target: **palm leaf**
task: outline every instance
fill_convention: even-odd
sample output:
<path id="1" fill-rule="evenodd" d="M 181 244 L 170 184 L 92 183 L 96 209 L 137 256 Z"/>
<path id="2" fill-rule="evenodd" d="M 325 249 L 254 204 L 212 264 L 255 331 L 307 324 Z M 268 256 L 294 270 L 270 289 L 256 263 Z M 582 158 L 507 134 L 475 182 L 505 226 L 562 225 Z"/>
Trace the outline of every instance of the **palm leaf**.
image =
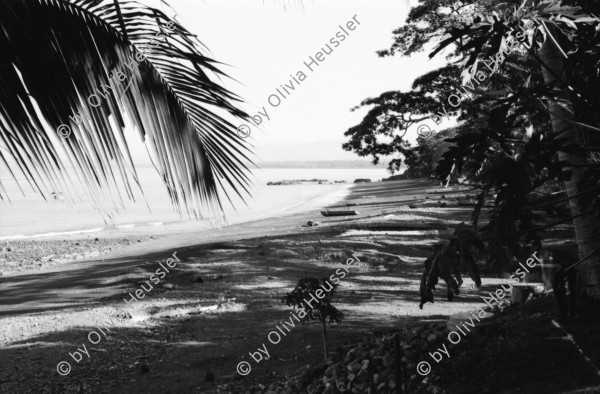
<path id="1" fill-rule="evenodd" d="M 226 187 L 243 198 L 248 193 L 249 179 L 247 175 L 250 151 L 246 143 L 237 135 L 232 121 L 235 117 L 247 120 L 247 114 L 236 107 L 239 98 L 216 82 L 222 75 L 218 63 L 204 54 L 205 48 L 192 34 L 159 10 L 143 6 L 133 1 L 61 0 L 13 0 L 0 2 L 0 144 L 0 162 L 14 178 L 20 173 L 34 191 L 47 199 L 52 191 L 63 191 L 72 198 L 74 181 L 83 184 L 97 207 L 110 218 L 125 197 L 134 199 L 131 183 L 140 184 L 124 134 L 125 113 L 144 142 L 153 164 L 163 180 L 175 208 L 199 218 L 206 212 L 223 211 L 219 192 L 227 194 Z M 66 138 L 60 138 L 55 130 L 62 125 L 68 126 L 72 133 Z M 70 166 L 74 167 L 76 180 L 71 180 L 65 169 Z M 8 198 L 0 180 L 0 199 Z"/>

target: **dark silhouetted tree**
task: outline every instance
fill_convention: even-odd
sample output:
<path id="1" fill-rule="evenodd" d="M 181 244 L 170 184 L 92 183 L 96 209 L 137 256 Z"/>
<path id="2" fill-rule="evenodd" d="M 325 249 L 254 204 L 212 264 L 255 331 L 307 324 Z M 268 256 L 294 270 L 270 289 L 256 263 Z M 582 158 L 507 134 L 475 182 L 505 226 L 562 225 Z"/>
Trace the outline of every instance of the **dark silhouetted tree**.
<path id="1" fill-rule="evenodd" d="M 305 314 L 301 316 L 303 322 L 313 320 L 320 320 L 323 330 L 324 355 L 327 359 L 328 353 L 327 324 L 340 323 L 344 317 L 343 313 L 333 306 L 331 302 L 338 284 L 331 284 L 325 277 L 320 281 L 316 278 L 309 277 L 300 279 L 294 289 L 282 298 L 282 302 L 297 309 L 303 309 Z M 318 291 L 322 292 L 322 297 L 317 296 Z"/>

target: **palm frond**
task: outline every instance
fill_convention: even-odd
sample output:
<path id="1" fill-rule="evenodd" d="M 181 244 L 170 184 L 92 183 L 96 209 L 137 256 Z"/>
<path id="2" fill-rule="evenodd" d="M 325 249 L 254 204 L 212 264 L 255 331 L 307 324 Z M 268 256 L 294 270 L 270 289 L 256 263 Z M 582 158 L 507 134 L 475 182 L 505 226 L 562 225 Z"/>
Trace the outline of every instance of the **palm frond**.
<path id="1" fill-rule="evenodd" d="M 224 74 L 218 69 L 219 63 L 204 55 L 205 48 L 191 33 L 159 10 L 143 6 L 133 1 L 61 0 L 13 0 L 0 3 L 0 140 L 4 148 L 0 152 L 0 161 L 14 178 L 21 173 L 34 191 L 46 198 L 53 192 L 62 191 L 69 196 L 73 182 L 66 170 L 70 165 L 74 168 L 77 181 L 83 184 L 98 208 L 110 217 L 124 196 L 134 199 L 131 183 L 140 184 L 124 134 L 125 120 L 122 114 L 126 114 L 144 142 L 153 164 L 166 185 L 174 207 L 198 218 L 205 212 L 223 211 L 219 193 L 227 187 L 243 198 L 248 193 L 249 179 L 247 175 L 250 151 L 229 120 L 235 117 L 247 119 L 247 114 L 234 106 L 241 99 L 216 82 Z M 0 199 L 7 197 L 4 186 L 0 183 Z M 57 135 L 57 131 L 70 134 L 64 139 Z"/>

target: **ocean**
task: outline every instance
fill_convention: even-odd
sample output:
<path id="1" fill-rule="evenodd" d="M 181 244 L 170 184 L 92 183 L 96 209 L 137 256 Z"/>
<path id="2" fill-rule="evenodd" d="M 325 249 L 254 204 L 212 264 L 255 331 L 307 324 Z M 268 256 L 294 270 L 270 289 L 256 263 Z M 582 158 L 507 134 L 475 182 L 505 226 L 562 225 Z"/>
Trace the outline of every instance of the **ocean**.
<path id="1" fill-rule="evenodd" d="M 46 236 L 108 232 L 167 232 L 211 228 L 209 223 L 188 217 L 186 213 L 180 214 L 173 208 L 164 185 L 153 166 L 141 166 L 137 168 L 144 196 L 135 192 L 136 203 L 124 198 L 124 204 L 111 219 L 105 219 L 81 190 L 76 188 L 81 198 L 73 203 L 60 199 L 46 201 L 34 193 L 25 182 L 20 183 L 25 191 L 24 197 L 14 181 L 3 174 L 2 180 L 11 202 L 3 201 L 0 205 L 0 241 L 15 239 L 42 238 Z M 296 169 L 266 168 L 254 170 L 252 176 L 252 194 L 243 201 L 230 194 L 234 206 L 223 195 L 222 199 L 227 225 L 270 217 L 275 217 L 324 207 L 344 198 L 356 178 L 369 178 L 374 182 L 390 175 L 382 168 L 363 169 L 307 168 Z M 267 182 L 315 178 L 328 180 L 322 184 L 312 183 L 289 185 L 267 186 Z M 347 183 L 333 183 L 342 180 Z"/>

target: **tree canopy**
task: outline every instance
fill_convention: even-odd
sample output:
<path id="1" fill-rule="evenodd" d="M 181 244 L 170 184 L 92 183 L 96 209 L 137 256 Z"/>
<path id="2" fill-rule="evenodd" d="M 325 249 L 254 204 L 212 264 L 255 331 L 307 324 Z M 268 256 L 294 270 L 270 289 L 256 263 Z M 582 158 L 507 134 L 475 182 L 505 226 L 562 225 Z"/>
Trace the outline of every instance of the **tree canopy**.
<path id="1" fill-rule="evenodd" d="M 598 260 L 600 241 L 598 222 L 600 179 L 600 121 L 597 109 L 600 99 L 600 21 L 596 16 L 600 10 L 600 3 L 588 1 L 508 1 L 500 3 L 485 1 L 422 0 L 410 12 L 405 25 L 395 30 L 392 47 L 378 52 L 379 56 L 407 56 L 427 49 L 432 57 L 445 50 L 449 65 L 417 78 L 409 92 L 386 92 L 378 97 L 365 100 L 359 105 L 369 107 L 368 113 L 360 124 L 345 131 L 350 140 L 343 147 L 362 156 L 371 155 L 375 163 L 386 155 L 396 155 L 390 163 L 390 170 L 397 170 L 403 160 L 412 166 L 425 166 L 432 157 L 441 156 L 434 173 L 441 180 L 463 176 L 480 186 L 478 204 L 473 213 L 473 225 L 489 242 L 508 246 L 517 258 L 525 244 L 540 245 L 538 230 L 548 224 L 534 212 L 544 206 L 539 193 L 559 186 L 565 190 L 576 232 L 581 266 L 582 288 L 597 295 L 600 290 L 600 273 L 593 263 Z M 417 139 L 418 146 L 411 146 L 406 139 L 407 128 L 446 113 L 457 118 L 461 125 L 441 145 L 434 144 L 436 140 Z M 481 208 L 490 194 L 494 195 L 494 206 L 482 228 L 478 225 Z M 511 262 L 507 258 L 495 267 L 505 271 Z"/>

